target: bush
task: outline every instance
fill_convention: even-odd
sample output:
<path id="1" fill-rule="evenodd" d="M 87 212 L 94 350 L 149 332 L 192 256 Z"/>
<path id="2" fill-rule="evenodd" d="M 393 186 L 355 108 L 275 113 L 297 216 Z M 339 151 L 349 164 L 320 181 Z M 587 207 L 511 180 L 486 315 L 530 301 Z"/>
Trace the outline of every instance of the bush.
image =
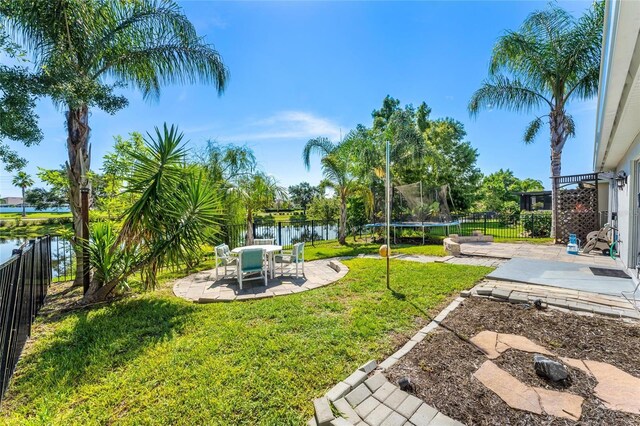
<path id="1" fill-rule="evenodd" d="M 534 238 L 546 238 L 550 237 L 551 231 L 552 215 L 548 212 L 529 212 L 521 214 L 520 219 L 522 221 L 526 236 Z"/>
<path id="2" fill-rule="evenodd" d="M 499 221 L 501 225 L 506 226 L 515 225 L 517 222 L 521 212 L 520 207 L 518 203 L 514 201 L 508 201 L 503 203 L 499 211 Z"/>

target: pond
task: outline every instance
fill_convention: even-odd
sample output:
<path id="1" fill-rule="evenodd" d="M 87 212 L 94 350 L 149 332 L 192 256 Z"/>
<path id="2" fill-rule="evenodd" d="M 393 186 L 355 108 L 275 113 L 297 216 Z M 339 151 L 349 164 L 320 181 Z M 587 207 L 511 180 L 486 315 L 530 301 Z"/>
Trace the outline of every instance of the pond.
<path id="1" fill-rule="evenodd" d="M 70 242 L 58 236 L 51 236 L 52 275 L 54 279 L 64 277 L 68 278 L 74 274 L 74 261 L 73 250 Z M 19 248 L 23 244 L 29 240 L 26 238 L 14 238 L 10 239 L 0 239 L 0 265 L 12 257 L 12 251 Z"/>

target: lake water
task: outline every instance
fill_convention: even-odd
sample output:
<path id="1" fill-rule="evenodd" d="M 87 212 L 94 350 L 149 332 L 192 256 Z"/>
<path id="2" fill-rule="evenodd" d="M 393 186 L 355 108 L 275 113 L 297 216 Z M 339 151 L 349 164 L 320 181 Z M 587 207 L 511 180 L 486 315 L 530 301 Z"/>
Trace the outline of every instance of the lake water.
<path id="1" fill-rule="evenodd" d="M 60 207 L 55 207 L 49 208 L 42 210 L 37 210 L 33 207 L 26 207 L 25 209 L 27 213 L 42 212 L 62 213 L 66 213 L 70 212 L 69 206 L 62 206 Z M 0 213 L 22 213 L 22 207 L 4 206 L 0 206 Z"/>
<path id="2" fill-rule="evenodd" d="M 8 239 L 4 240 L 0 239 L 0 263 L 2 263 L 11 257 L 13 250 L 19 248 L 27 239 Z"/>

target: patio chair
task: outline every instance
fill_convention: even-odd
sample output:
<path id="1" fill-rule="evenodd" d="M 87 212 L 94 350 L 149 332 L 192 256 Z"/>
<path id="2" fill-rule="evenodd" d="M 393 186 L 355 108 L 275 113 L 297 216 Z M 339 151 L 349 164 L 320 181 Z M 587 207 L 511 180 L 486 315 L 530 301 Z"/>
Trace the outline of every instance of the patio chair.
<path id="1" fill-rule="evenodd" d="M 222 244 L 215 247 L 215 259 L 216 281 L 219 279 L 218 268 L 220 266 L 224 266 L 224 272 L 223 277 L 227 276 L 228 267 L 234 267 L 237 263 L 237 259 L 231 253 L 227 244 Z M 230 269 L 233 273 L 234 268 Z"/>
<path id="2" fill-rule="evenodd" d="M 295 265 L 295 277 L 298 278 L 299 276 L 299 267 L 301 267 L 302 275 L 304 277 L 304 242 L 299 242 L 301 243 L 294 244 L 292 251 L 285 251 L 281 254 L 277 254 L 274 259 L 276 264 L 280 263 L 280 274 L 283 275 L 284 273 L 284 266 L 288 264 L 289 265 Z"/>
<path id="3" fill-rule="evenodd" d="M 264 262 L 265 256 L 265 250 L 261 248 L 244 249 L 239 253 L 237 267 L 237 277 L 240 290 L 243 290 L 243 280 L 264 279 L 264 285 L 267 286 L 268 269 Z M 249 278 L 245 278 L 245 276 L 250 276 L 254 274 L 258 274 L 257 276 Z"/>
<path id="4" fill-rule="evenodd" d="M 274 237 L 270 239 L 254 239 L 253 245 L 274 245 L 275 241 Z"/>

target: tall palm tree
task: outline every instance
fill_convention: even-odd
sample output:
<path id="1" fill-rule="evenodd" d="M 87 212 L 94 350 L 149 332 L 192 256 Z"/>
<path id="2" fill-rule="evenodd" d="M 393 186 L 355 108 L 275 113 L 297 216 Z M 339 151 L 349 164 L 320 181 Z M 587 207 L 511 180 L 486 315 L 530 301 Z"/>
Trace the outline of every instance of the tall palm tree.
<path id="1" fill-rule="evenodd" d="M 69 194 L 76 232 L 76 240 L 80 240 L 82 228 L 80 190 L 89 186 L 87 174 L 90 168 L 89 123 L 90 107 L 97 107 L 112 114 L 127 105 L 127 99 L 115 92 L 118 87 L 127 86 L 140 90 L 146 99 L 157 98 L 163 85 L 173 83 L 212 83 L 221 94 L 228 80 L 228 72 L 218 52 L 199 36 L 178 5 L 171 0 L 34 0 L 24 1 L 0 0 L 0 13 L 26 48 L 32 53 L 37 67 L 42 70 L 47 89 L 55 103 L 66 110 L 67 145 L 68 155 L 67 169 L 70 186 Z M 77 270 L 82 272 L 82 256 L 77 252 Z"/>
<path id="2" fill-rule="evenodd" d="M 33 186 L 34 182 L 30 176 L 24 171 L 19 171 L 14 177 L 12 181 L 13 185 L 21 188 L 22 196 L 22 217 L 26 217 L 25 200 L 25 190 L 30 187 Z"/>
<path id="3" fill-rule="evenodd" d="M 247 245 L 253 244 L 254 234 L 253 229 L 254 213 L 259 210 L 273 206 L 277 198 L 286 199 L 286 192 L 284 188 L 279 186 L 275 178 L 262 172 L 257 172 L 252 174 L 239 177 L 235 182 L 232 192 L 236 194 L 240 201 L 246 212 L 246 234 L 245 241 Z"/>
<path id="4" fill-rule="evenodd" d="M 310 166 L 311 155 L 314 153 L 321 155 L 321 165 L 324 177 L 320 185 L 322 189 L 329 187 L 334 190 L 337 195 L 340 202 L 340 210 L 338 236 L 339 243 L 343 245 L 346 244 L 347 210 L 347 203 L 348 199 L 352 194 L 359 193 L 363 195 L 367 206 L 371 206 L 371 199 L 370 190 L 361 185 L 354 173 L 350 156 L 351 140 L 348 135 L 343 142 L 335 143 L 324 137 L 319 137 L 308 141 L 303 150 L 303 161 L 308 170 Z"/>
<path id="5" fill-rule="evenodd" d="M 527 127 L 524 134 L 524 143 L 532 143 L 543 124 L 547 122 L 550 130 L 551 170 L 552 177 L 560 177 L 562 151 L 568 138 L 575 135 L 574 121 L 567 111 L 569 103 L 573 100 L 589 99 L 597 94 L 601 55 L 602 33 L 604 11 L 603 2 L 594 2 L 593 6 L 580 18 L 576 19 L 566 11 L 553 4 L 545 10 L 533 12 L 525 21 L 519 31 L 507 31 L 498 41 L 493 49 L 488 78 L 472 96 L 468 107 L 471 114 L 475 115 L 483 108 L 501 108 L 524 113 L 546 110 L 542 115 L 536 117 Z M 553 207 L 552 232 L 555 236 L 556 210 L 559 187 L 557 179 L 553 179 L 552 191 Z"/>

